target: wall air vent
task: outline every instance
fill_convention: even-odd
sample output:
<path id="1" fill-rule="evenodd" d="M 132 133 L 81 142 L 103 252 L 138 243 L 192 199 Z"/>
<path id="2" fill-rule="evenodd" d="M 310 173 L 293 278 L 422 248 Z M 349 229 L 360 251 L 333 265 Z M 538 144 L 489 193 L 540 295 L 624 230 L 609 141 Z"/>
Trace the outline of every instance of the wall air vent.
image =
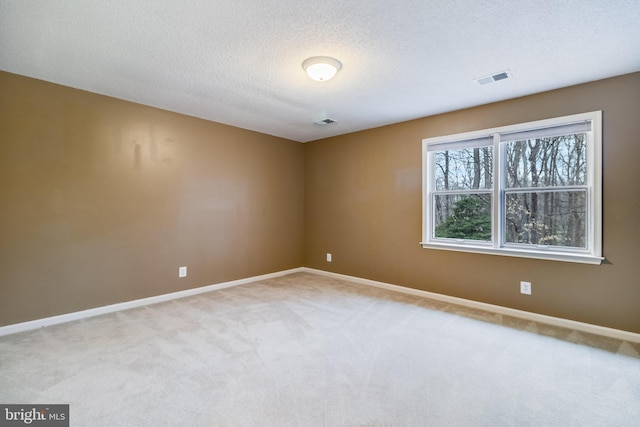
<path id="1" fill-rule="evenodd" d="M 335 120 L 328 118 L 314 122 L 314 124 L 322 126 L 326 126 L 327 125 L 336 123 Z"/>
<path id="2" fill-rule="evenodd" d="M 475 79 L 480 85 L 483 85 L 511 78 L 511 75 L 509 71 L 505 71 L 497 73 L 491 75 L 482 77 Z"/>

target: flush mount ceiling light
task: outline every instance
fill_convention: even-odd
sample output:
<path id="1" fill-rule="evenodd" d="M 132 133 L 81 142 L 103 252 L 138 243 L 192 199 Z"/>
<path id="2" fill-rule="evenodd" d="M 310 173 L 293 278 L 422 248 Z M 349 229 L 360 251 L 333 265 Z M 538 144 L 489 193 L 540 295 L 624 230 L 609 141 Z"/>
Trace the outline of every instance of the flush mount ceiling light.
<path id="1" fill-rule="evenodd" d="M 307 58 L 302 64 L 302 66 L 311 79 L 318 81 L 327 81 L 334 77 L 337 72 L 341 69 L 342 65 L 337 59 L 323 56 Z"/>

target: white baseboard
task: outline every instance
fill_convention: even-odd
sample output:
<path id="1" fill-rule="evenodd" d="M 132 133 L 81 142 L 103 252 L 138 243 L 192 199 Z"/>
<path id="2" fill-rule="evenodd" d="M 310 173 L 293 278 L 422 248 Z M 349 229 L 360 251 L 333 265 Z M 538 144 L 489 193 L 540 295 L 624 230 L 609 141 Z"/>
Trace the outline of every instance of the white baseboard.
<path id="1" fill-rule="evenodd" d="M 7 335 L 54 325 L 87 318 L 114 312 L 191 296 L 203 293 L 249 283 L 283 276 L 298 272 L 304 271 L 303 267 L 278 272 L 231 281 L 156 296 L 119 303 L 45 318 L 0 327 L 0 336 Z"/>
<path id="2" fill-rule="evenodd" d="M 584 332 L 613 338 L 631 342 L 640 343 L 640 334 L 596 325 L 539 314 L 455 297 L 405 287 L 382 282 L 309 268 L 303 267 L 304 272 L 312 273 L 385 289 L 418 296 L 453 304 L 484 310 L 490 312 L 519 318 L 529 320 L 560 327 L 568 328 Z"/>
<path id="3" fill-rule="evenodd" d="M 440 294 L 352 276 L 304 267 L 293 269 L 195 288 L 111 305 L 9 325 L 0 327 L 0 336 L 7 335 L 101 315 L 114 312 L 172 300 L 254 282 L 283 276 L 299 272 L 306 272 L 349 281 L 444 302 L 479 309 L 498 314 L 506 315 L 556 326 L 632 342 L 640 343 L 640 334 L 586 323 L 529 312 Z"/>

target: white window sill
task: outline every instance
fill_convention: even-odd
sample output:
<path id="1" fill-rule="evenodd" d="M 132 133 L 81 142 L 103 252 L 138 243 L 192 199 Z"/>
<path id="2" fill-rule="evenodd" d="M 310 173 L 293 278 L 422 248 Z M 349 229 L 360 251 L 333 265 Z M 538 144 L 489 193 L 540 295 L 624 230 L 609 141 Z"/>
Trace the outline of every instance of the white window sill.
<path id="1" fill-rule="evenodd" d="M 495 248 L 491 246 L 484 247 L 480 246 L 464 246 L 442 242 L 421 242 L 421 246 L 426 249 L 434 249 L 483 254 L 547 260 L 598 265 L 601 264 L 604 258 L 583 253 L 563 252 L 544 250 L 526 249 L 510 248 L 512 247 Z"/>

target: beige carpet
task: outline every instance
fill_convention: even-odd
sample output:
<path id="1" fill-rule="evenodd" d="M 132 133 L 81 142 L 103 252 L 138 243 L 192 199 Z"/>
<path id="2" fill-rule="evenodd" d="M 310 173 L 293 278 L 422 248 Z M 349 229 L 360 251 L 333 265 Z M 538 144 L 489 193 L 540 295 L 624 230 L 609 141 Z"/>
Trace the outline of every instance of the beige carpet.
<path id="1" fill-rule="evenodd" d="M 640 426 L 640 346 L 469 309 L 307 273 L 297 274 L 0 338 L 0 403 L 69 403 L 71 426 L 564 426 Z"/>

